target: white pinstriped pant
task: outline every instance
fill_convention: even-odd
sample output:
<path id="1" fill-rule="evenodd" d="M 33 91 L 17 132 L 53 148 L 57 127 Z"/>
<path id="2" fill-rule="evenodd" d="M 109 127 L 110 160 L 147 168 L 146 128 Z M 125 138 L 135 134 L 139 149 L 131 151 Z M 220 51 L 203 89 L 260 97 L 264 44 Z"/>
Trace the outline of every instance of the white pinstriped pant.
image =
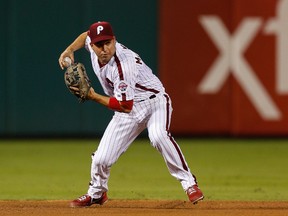
<path id="1" fill-rule="evenodd" d="M 106 129 L 101 140 L 97 150 L 92 158 L 91 173 L 91 180 L 88 192 L 89 195 L 94 198 L 99 198 L 103 192 L 108 191 L 108 180 L 110 173 L 110 168 L 127 149 L 139 134 L 147 127 L 148 131 L 148 135 L 152 145 L 154 147 L 161 153 L 165 161 L 171 175 L 180 181 L 185 192 L 192 185 L 196 184 L 196 179 L 194 175 L 192 175 L 183 155 L 178 145 L 170 134 L 169 131 L 170 122 L 172 111 L 171 101 L 168 94 L 158 93 L 156 97 L 152 99 L 148 99 L 144 101 L 134 103 L 133 109 L 129 114 L 125 113 L 116 112 Z"/>

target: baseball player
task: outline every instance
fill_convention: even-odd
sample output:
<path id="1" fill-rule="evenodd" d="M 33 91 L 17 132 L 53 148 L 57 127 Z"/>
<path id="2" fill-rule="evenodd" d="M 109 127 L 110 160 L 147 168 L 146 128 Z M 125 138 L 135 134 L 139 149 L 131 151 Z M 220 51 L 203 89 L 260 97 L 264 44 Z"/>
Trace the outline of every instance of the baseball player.
<path id="1" fill-rule="evenodd" d="M 148 129 L 148 135 L 152 145 L 161 153 L 172 176 L 179 180 L 190 201 L 194 204 L 203 199 L 204 197 L 197 184 L 196 177 L 191 173 L 183 154 L 180 148 L 170 133 L 169 129 L 172 111 L 171 100 L 159 79 L 153 74 L 151 70 L 143 61 L 140 56 L 117 41 L 111 26 L 108 22 L 96 22 L 90 26 L 89 30 L 79 35 L 65 50 L 60 56 L 59 61 L 59 65 L 63 70 L 65 66 L 64 58 L 69 56 L 74 63 L 74 52 L 81 48 L 85 47 L 90 54 L 93 70 L 105 92 L 106 96 L 99 94 L 92 87 L 87 95 L 88 99 L 94 101 L 103 105 L 110 109 L 115 111 L 114 115 L 105 131 L 98 147 L 92 157 L 91 174 L 91 179 L 87 193 L 71 202 L 71 207 L 82 207 L 89 206 L 93 204 L 103 204 L 107 201 L 108 181 L 111 167 L 126 150 L 141 132 L 146 128 Z"/>

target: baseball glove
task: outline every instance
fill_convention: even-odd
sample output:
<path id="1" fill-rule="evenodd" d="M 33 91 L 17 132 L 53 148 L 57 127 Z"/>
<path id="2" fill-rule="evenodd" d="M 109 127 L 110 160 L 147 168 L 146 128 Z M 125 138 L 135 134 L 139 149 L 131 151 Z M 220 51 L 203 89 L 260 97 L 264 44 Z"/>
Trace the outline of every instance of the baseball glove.
<path id="1" fill-rule="evenodd" d="M 77 97 L 80 103 L 82 103 L 89 99 L 86 98 L 91 87 L 91 82 L 86 72 L 86 70 L 83 64 L 81 63 L 74 63 L 67 68 L 64 74 L 64 80 L 67 87 L 71 93 Z"/>

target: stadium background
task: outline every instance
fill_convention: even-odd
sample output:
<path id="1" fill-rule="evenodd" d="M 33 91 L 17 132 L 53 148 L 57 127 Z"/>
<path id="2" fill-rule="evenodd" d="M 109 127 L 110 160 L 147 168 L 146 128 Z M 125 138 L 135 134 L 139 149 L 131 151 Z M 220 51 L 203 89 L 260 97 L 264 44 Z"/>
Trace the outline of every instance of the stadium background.
<path id="1" fill-rule="evenodd" d="M 125 0 L 100 1 L 84 0 L 80 2 L 75 0 L 55 2 L 45 0 L 41 1 L 29 0 L 25 1 L 9 0 L 1 0 L 1 6 L 0 62 L 1 66 L 0 93 L 0 137 L 71 137 L 98 136 L 102 134 L 113 113 L 97 104 L 89 102 L 81 104 L 69 93 L 63 81 L 63 74 L 58 65 L 58 56 L 81 32 L 86 31 L 91 23 L 100 20 L 105 20 L 111 22 L 118 40 L 141 55 L 144 60 L 162 80 L 173 100 L 174 114 L 171 130 L 177 135 L 192 136 L 203 135 L 236 136 L 286 136 L 288 132 L 287 91 L 285 87 L 278 87 L 279 66 L 283 57 L 279 53 L 279 36 L 269 28 L 269 23 L 280 20 L 281 10 L 285 12 L 287 3 L 283 0 L 256 0 L 252 2 L 247 0 L 183 0 L 176 2 L 172 0 L 149 0 L 141 1 Z M 219 72 L 229 72 L 217 90 L 200 91 L 199 86 L 213 65 L 221 57 L 228 67 Z M 86 65 L 94 86 L 98 91 L 102 91 L 92 71 L 86 50 L 81 50 L 76 55 L 76 59 Z M 241 45 L 245 37 L 250 34 L 247 44 L 240 53 L 236 46 L 228 48 L 230 58 L 224 60 L 224 52 L 219 47 L 222 42 L 229 46 L 235 38 L 234 45 Z M 216 34 L 226 33 L 229 40 L 217 42 L 208 28 L 214 29 L 217 21 L 221 28 Z M 248 67 L 247 72 L 261 89 L 243 75 L 243 64 Z M 242 29 L 243 37 L 236 38 Z M 284 79 L 286 69 L 284 64 Z M 207 22 L 203 24 L 205 17 Z"/>

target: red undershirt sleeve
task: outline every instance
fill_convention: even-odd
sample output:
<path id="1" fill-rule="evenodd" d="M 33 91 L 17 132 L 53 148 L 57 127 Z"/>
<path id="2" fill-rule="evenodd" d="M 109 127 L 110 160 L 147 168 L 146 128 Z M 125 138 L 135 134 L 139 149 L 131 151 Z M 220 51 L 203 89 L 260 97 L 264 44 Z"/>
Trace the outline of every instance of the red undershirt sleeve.
<path id="1" fill-rule="evenodd" d="M 113 110 L 117 111 L 121 111 L 121 106 L 122 106 L 124 108 L 130 110 L 132 110 L 133 104 L 133 100 L 125 101 L 121 101 L 121 105 L 119 101 L 114 97 L 110 97 L 109 103 L 108 107 Z"/>
<path id="2" fill-rule="evenodd" d="M 125 108 L 125 109 L 132 110 L 133 104 L 133 100 L 128 100 L 130 101 L 123 101 L 121 102 L 121 106 Z"/>

